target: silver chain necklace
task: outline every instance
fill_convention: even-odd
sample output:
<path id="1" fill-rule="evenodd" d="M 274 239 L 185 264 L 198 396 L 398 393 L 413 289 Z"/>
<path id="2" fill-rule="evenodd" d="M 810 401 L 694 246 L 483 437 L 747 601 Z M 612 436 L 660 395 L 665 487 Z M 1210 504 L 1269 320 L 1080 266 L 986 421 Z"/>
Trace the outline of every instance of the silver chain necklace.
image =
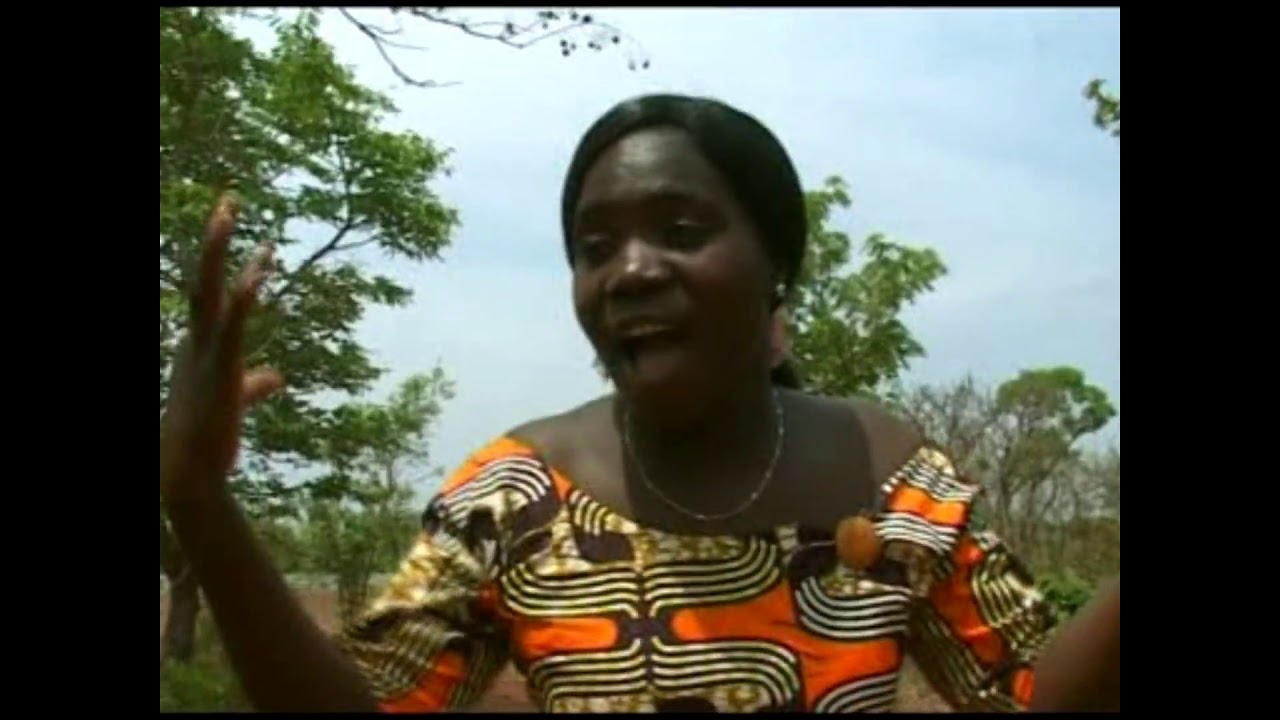
<path id="1" fill-rule="evenodd" d="M 703 522 L 723 520 L 733 517 L 743 512 L 759 499 L 771 480 L 779 461 L 784 443 L 785 431 L 785 418 L 777 389 L 773 388 L 772 397 L 776 420 L 777 430 L 773 454 L 758 486 L 745 501 L 729 512 L 717 514 L 705 514 L 688 509 L 669 497 L 658 488 L 650 479 L 632 441 L 632 418 L 629 406 L 624 408 L 623 437 L 624 445 L 646 487 L 657 497 L 676 510 L 688 516 Z"/>

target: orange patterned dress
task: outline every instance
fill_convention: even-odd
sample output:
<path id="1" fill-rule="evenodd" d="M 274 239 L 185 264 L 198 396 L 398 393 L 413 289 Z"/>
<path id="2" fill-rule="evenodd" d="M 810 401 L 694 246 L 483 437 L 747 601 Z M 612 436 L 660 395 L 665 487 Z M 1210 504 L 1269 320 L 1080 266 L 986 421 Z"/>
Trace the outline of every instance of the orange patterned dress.
<path id="1" fill-rule="evenodd" d="M 508 661 L 514 661 L 538 707 L 548 712 L 791 711 L 842 712 L 891 710 L 904 654 L 910 652 L 936 688 L 956 707 L 1012 711 L 1026 706 L 1032 689 L 1031 665 L 1050 628 L 1049 615 L 1030 578 L 993 535 L 967 527 L 975 486 L 960 480 L 943 454 L 925 446 L 884 484 L 875 523 L 884 548 L 879 563 L 859 574 L 837 562 L 831 530 L 789 525 L 749 536 L 679 536 L 642 527 L 596 503 L 523 443 L 502 437 L 476 453 L 449 479 L 424 514 L 424 530 L 395 577 L 365 614 L 342 634 L 341 644 L 362 669 L 385 711 L 418 712 L 462 708 L 477 700 Z"/>

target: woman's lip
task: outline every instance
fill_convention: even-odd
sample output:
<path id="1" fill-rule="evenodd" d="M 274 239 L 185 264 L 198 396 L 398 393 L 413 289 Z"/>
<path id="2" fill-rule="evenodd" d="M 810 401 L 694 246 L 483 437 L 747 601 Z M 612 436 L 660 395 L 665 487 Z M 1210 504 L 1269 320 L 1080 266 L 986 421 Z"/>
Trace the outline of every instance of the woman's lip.
<path id="1" fill-rule="evenodd" d="M 632 340 L 673 333 L 675 329 L 668 325 L 653 323 L 638 323 L 620 330 L 617 335 L 621 340 Z"/>

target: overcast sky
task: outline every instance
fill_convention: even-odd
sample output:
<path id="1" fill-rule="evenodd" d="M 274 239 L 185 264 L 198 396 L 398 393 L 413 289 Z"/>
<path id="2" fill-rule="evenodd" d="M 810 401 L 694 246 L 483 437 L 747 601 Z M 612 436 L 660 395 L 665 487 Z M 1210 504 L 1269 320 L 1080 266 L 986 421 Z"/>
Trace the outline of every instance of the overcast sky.
<path id="1" fill-rule="evenodd" d="M 405 376 L 441 363 L 458 387 L 433 439 L 434 460 L 450 468 L 483 442 L 526 420 L 566 409 L 607 390 L 591 369 L 592 354 L 574 321 L 557 214 L 562 177 L 578 137 L 596 117 L 617 101 L 646 92 L 669 91 L 715 96 L 757 116 L 783 140 L 808 187 L 835 173 L 850 181 L 855 207 L 838 221 L 856 239 L 878 230 L 899 241 L 936 248 L 950 269 L 948 276 L 906 316 L 929 353 L 907 373 L 910 381 L 946 382 L 970 373 L 995 383 L 1028 366 L 1078 365 L 1120 404 L 1120 144 L 1094 127 L 1081 89 L 1094 76 L 1120 85 L 1119 10 L 804 10 L 655 8 L 591 11 L 634 36 L 653 65 L 632 73 L 622 51 L 561 57 L 555 44 L 517 51 L 441 28 L 409 25 L 407 41 L 429 46 L 429 52 L 397 55 L 414 74 L 461 84 L 427 91 L 399 85 L 369 41 L 336 14 L 324 23 L 324 32 L 362 81 L 392 95 L 402 112 L 389 122 L 451 148 L 453 175 L 434 184 L 439 196 L 460 211 L 462 223 L 441 263 L 421 266 L 370 264 L 412 286 L 416 298 L 409 308 L 370 311 L 359 338 L 390 371 L 378 389 L 384 392 Z M 365 10 L 358 17 L 391 25 L 383 11 Z M 503 18 L 505 11 L 476 11 L 475 17 Z"/>

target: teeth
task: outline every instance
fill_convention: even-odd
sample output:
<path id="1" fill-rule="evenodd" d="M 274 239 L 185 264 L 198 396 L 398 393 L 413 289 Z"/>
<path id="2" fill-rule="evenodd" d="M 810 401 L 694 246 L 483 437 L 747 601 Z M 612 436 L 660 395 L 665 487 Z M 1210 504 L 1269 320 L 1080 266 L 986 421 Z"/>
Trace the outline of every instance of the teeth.
<path id="1" fill-rule="evenodd" d="M 654 334 L 662 332 L 667 329 L 659 325 L 647 324 L 634 326 L 625 334 L 629 337 L 640 337 Z"/>

